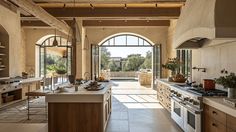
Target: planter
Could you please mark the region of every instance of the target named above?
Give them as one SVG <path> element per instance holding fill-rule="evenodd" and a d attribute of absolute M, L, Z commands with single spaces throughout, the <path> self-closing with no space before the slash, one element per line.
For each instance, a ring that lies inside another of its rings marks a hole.
<path fill-rule="evenodd" d="M 236 88 L 228 88 L 228 98 L 232 99 L 236 99 Z"/>

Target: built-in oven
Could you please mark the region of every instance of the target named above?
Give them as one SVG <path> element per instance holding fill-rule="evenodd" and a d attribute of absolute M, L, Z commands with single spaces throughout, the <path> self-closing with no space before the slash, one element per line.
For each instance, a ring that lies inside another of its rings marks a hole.
<path fill-rule="evenodd" d="M 184 112 L 184 131 L 189 132 L 201 132 L 201 117 L 202 111 L 195 108 L 191 106 L 187 105 L 185 105 Z"/>
<path fill-rule="evenodd" d="M 184 131 L 184 108 L 182 102 L 181 104 L 181 100 L 173 96 L 171 98 L 171 117 Z"/>

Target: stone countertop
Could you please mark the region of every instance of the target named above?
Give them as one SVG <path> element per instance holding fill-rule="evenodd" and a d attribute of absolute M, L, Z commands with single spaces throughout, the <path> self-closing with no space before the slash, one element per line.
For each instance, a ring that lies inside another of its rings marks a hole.
<path fill-rule="evenodd" d="M 84 88 L 82 84 L 82 86 L 79 86 L 78 91 L 75 91 L 75 87 L 74 86 L 69 88 L 63 88 L 63 90 L 61 91 L 56 91 L 52 93 L 47 94 L 46 97 L 46 102 L 103 102 L 104 95 L 105 95 L 107 91 L 111 88 L 111 84 L 109 83 L 102 83 L 103 86 L 104 84 L 104 88 L 100 90 L 96 91 L 89 91 Z"/>
<path fill-rule="evenodd" d="M 22 83 L 28 83 L 40 81 L 42 80 L 42 77 L 37 77 L 35 78 L 31 78 L 23 79 L 19 82 Z"/>
<path fill-rule="evenodd" d="M 161 79 L 156 79 L 156 81 L 159 81 L 166 84 L 167 85 L 171 85 L 180 84 L 184 84 L 186 83 L 181 83 L 173 82 L 169 82 L 167 79 L 163 78 Z"/>
<path fill-rule="evenodd" d="M 203 103 L 204 103 L 221 111 L 225 113 L 234 117 L 236 117 L 236 108 L 232 107 L 225 103 L 224 104 L 223 97 L 204 97 L 203 99 Z"/>

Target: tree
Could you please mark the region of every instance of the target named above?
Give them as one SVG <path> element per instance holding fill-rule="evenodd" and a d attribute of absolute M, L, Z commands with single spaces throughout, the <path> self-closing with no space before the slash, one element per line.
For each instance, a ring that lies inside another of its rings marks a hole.
<path fill-rule="evenodd" d="M 141 67 L 145 69 L 151 69 L 152 67 L 152 53 L 153 52 L 150 51 L 146 52 L 146 57 L 144 62 Z"/>
<path fill-rule="evenodd" d="M 110 52 L 108 51 L 106 47 L 101 47 L 101 69 L 107 69 L 109 66 Z"/>
<path fill-rule="evenodd" d="M 145 58 L 140 55 L 142 54 L 130 54 L 132 55 L 128 55 L 127 60 L 125 66 L 125 71 L 137 71 L 141 68 L 140 67 L 144 62 Z"/>
<path fill-rule="evenodd" d="M 121 69 L 122 68 L 118 66 L 114 60 L 111 60 L 109 64 L 110 71 L 120 71 Z"/>

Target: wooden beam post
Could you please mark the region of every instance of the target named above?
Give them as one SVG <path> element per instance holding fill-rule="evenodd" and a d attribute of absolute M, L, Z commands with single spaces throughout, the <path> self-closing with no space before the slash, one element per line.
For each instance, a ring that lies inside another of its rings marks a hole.
<path fill-rule="evenodd" d="M 47 24 L 53 27 L 66 34 L 69 34 L 70 27 L 65 23 L 59 20 L 50 14 L 42 8 L 34 3 L 32 0 L 10 0 L 13 2 L 23 9 L 30 13 Z"/>

